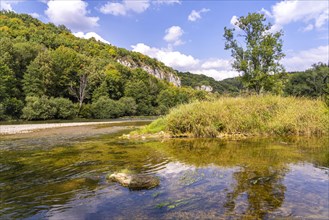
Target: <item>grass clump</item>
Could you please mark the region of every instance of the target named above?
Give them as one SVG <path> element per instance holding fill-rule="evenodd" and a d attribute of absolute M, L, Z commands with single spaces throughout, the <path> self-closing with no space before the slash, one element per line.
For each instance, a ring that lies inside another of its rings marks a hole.
<path fill-rule="evenodd" d="M 305 136 L 329 134 L 329 111 L 325 103 L 319 100 L 312 100 L 304 98 L 271 96 L 262 96 L 240 97 L 235 98 L 229 97 L 224 97 L 214 101 L 207 101 L 197 102 L 181 106 L 172 110 L 166 117 L 155 121 L 140 131 L 143 133 L 164 131 L 174 136 L 179 136 L 183 135 L 195 137 L 216 137 L 224 135 L 233 135 L 237 134 L 250 135 L 307 135 Z"/>

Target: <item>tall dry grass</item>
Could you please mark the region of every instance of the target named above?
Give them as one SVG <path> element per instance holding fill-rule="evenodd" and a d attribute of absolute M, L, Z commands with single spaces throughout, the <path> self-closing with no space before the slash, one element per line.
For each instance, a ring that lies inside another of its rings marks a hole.
<path fill-rule="evenodd" d="M 305 136 L 329 134 L 329 110 L 325 103 L 319 100 L 312 100 L 304 98 L 269 96 L 253 96 L 249 97 L 239 97 L 235 98 L 229 97 L 224 97 L 214 101 L 202 101 L 180 106 L 172 110 L 167 116 L 152 123 L 147 127 L 142 132 L 163 130 L 174 135 L 186 135 L 196 137 L 215 137 L 224 134 L 245 134 L 260 135 L 264 134 L 269 135 L 307 135 Z"/>

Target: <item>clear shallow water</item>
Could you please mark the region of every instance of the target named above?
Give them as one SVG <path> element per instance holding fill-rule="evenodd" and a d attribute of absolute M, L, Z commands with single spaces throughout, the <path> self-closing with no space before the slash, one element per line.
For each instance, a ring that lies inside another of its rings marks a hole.
<path fill-rule="evenodd" d="M 329 187 L 329 151 L 328 138 L 318 139 L 274 139 L 231 141 L 223 141 L 215 139 L 182 139 L 159 141 L 137 141 L 119 140 L 115 135 L 105 135 L 95 138 L 91 138 L 70 143 L 43 147 L 31 145 L 31 139 L 26 139 L 26 147 L 22 147 L 23 139 L 12 140 L 10 149 L 3 147 L 0 151 L 0 189 L 1 195 L 0 218 L 53 219 L 169 219 L 176 218 L 191 219 L 282 218 L 327 219 L 329 215 L 328 191 Z M 106 180 L 106 175 L 123 169 L 128 169 L 138 173 L 145 173 L 160 177 L 160 186 L 150 190 L 133 191 Z M 14 151 L 15 140 L 20 147 Z"/>

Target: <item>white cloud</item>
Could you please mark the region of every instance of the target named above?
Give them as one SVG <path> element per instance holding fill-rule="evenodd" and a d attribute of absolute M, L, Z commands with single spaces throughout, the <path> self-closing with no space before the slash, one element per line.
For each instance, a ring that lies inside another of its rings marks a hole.
<path fill-rule="evenodd" d="M 184 43 L 180 38 L 183 34 L 185 32 L 180 28 L 182 27 L 177 26 L 173 26 L 169 28 L 165 31 L 166 34 L 163 39 L 169 43 L 175 45 L 173 46 L 177 46 L 180 45 Z"/>
<path fill-rule="evenodd" d="M 210 59 L 206 61 L 200 66 L 204 69 L 214 69 L 214 68 L 226 70 L 231 68 L 231 64 L 229 60 L 221 59 Z"/>
<path fill-rule="evenodd" d="M 320 62 L 327 63 L 328 63 L 329 59 L 329 45 L 324 45 L 326 46 L 321 46 L 307 50 L 302 51 L 295 53 L 292 54 L 283 59 L 282 63 L 285 67 L 287 71 L 303 71 L 311 67 L 312 64 Z"/>
<path fill-rule="evenodd" d="M 223 80 L 223 79 L 236 77 L 240 75 L 239 72 L 231 70 L 226 70 L 208 69 L 203 69 L 199 70 L 195 70 L 190 72 L 197 74 L 201 74 L 214 78 L 216 80 Z"/>
<path fill-rule="evenodd" d="M 85 34 L 82 32 L 77 32 L 72 34 L 75 35 L 77 37 L 85 39 L 95 38 L 96 40 L 109 44 L 111 43 L 107 41 L 101 37 L 101 36 L 94 32 L 89 32 Z"/>
<path fill-rule="evenodd" d="M 133 50 L 134 51 L 142 53 L 149 56 L 157 59 L 169 66 L 174 68 L 177 69 L 186 71 L 189 67 L 192 67 L 198 65 L 200 61 L 196 59 L 192 56 L 183 54 L 177 51 L 173 51 L 166 49 L 160 49 L 152 47 L 149 46 L 142 43 L 137 44 L 132 46 Z"/>
<path fill-rule="evenodd" d="M 206 75 L 212 77 L 217 80 L 221 80 L 226 78 L 230 78 L 239 75 L 239 73 L 231 70 L 231 64 L 229 60 L 219 59 L 210 59 L 203 61 L 197 59 L 190 55 L 183 54 L 177 51 L 173 51 L 168 49 L 161 49 L 149 46 L 142 43 L 140 43 L 132 46 L 133 50 L 149 56 L 158 60 L 164 63 L 164 64 L 180 71 L 187 71 L 193 73 Z"/>
<path fill-rule="evenodd" d="M 179 0 L 154 0 L 156 1 L 152 1 L 152 3 L 157 4 L 165 4 L 170 5 L 174 4 L 178 3 L 176 4 L 181 4 L 181 1 Z"/>
<path fill-rule="evenodd" d="M 230 24 L 236 27 L 237 28 L 238 28 L 237 24 L 238 20 L 238 17 L 234 15 L 234 17 L 233 15 L 230 21 Z"/>
<path fill-rule="evenodd" d="M 129 0 L 123 0 L 122 3 L 107 2 L 107 3 L 100 8 L 100 11 L 105 14 L 111 14 L 116 16 L 121 15 L 125 15 L 129 12 L 141 13 L 148 9 L 150 5 L 150 1 L 148 0 L 133 1 Z"/>
<path fill-rule="evenodd" d="M 201 15 L 202 13 L 206 13 L 210 11 L 210 9 L 202 8 L 204 9 L 202 9 L 198 11 L 192 10 L 193 11 L 189 14 L 188 19 L 188 20 L 193 22 L 197 20 L 202 18 Z"/>
<path fill-rule="evenodd" d="M 3 1 L 1 0 L 0 3 L 0 10 L 4 10 L 13 11 L 11 4 L 11 2 L 9 1 Z"/>
<path fill-rule="evenodd" d="M 98 26 L 98 22 L 99 18 L 97 17 L 88 17 L 89 12 L 87 9 L 88 4 L 82 0 L 66 1 L 55 0 L 51 1 L 48 1 L 47 4 L 48 7 L 45 13 L 48 17 L 50 21 L 58 25 L 62 24 L 66 26 L 74 31 L 83 31 L 92 29 L 94 27 Z"/>
<path fill-rule="evenodd" d="M 260 13 L 264 14 L 268 17 L 271 18 L 274 16 L 271 14 L 272 13 L 267 10 L 263 8 L 260 10 Z"/>
<path fill-rule="evenodd" d="M 271 13 L 265 10 L 261 10 L 269 17 L 273 17 L 275 22 L 274 26 L 273 26 L 272 30 L 276 31 L 280 29 L 285 25 L 294 22 L 301 21 L 305 23 L 306 27 L 305 29 L 311 29 L 310 23 L 315 28 L 319 29 L 325 26 L 329 19 L 329 1 L 299 1 L 293 0 L 295 1 L 282 1 L 272 6 L 272 11 Z"/>
<path fill-rule="evenodd" d="M 13 4 L 16 4 L 21 2 L 25 0 L 0 0 L 0 10 L 14 11 L 12 7 Z"/>
<path fill-rule="evenodd" d="M 312 24 L 307 25 L 305 28 L 302 29 L 303 32 L 307 32 L 313 30 L 314 29 L 314 25 Z"/>
<path fill-rule="evenodd" d="M 39 18 L 41 16 L 37 13 L 31 13 L 30 15 L 35 18 Z"/>

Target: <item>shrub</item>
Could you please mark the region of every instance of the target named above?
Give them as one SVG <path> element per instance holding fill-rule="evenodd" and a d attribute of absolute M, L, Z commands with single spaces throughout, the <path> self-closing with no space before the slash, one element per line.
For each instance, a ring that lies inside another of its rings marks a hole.
<path fill-rule="evenodd" d="M 3 113 L 7 119 L 8 118 L 18 119 L 22 113 L 22 108 L 23 110 L 24 105 L 22 101 L 15 98 L 9 98 L 5 100 L 4 99 L 3 106 Z M 1 113 L 1 109 L 0 111 Z M 1 119 L 1 115 L 0 117 Z"/>
<path fill-rule="evenodd" d="M 90 104 L 84 104 L 80 110 L 79 115 L 79 117 L 84 118 L 93 118 L 93 114 L 92 105 Z"/>
<path fill-rule="evenodd" d="M 122 97 L 118 102 L 119 105 L 121 110 L 120 115 L 121 116 L 131 116 L 136 114 L 137 106 L 136 101 L 131 97 Z"/>
<path fill-rule="evenodd" d="M 5 120 L 6 120 L 5 109 L 3 104 L 1 102 L 0 105 L 0 121 Z"/>
<path fill-rule="evenodd" d="M 23 109 L 22 111 L 23 113 L 21 117 L 24 119 L 31 120 L 42 120 L 51 119 L 55 118 L 56 112 L 57 112 L 56 105 L 52 99 L 48 99 L 48 97 L 44 96 L 40 97 L 36 97 L 30 96 L 26 98 L 26 105 Z"/>
<path fill-rule="evenodd" d="M 92 111 L 95 118 L 102 119 L 115 118 L 119 116 L 120 114 L 120 110 L 121 110 L 117 101 L 111 99 L 105 96 L 101 96 L 96 102 L 92 103 Z"/>
<path fill-rule="evenodd" d="M 56 107 L 56 113 L 55 118 L 60 119 L 71 119 L 76 115 L 77 111 L 77 110 L 73 103 L 69 99 L 61 98 L 54 98 L 52 101 Z"/>

